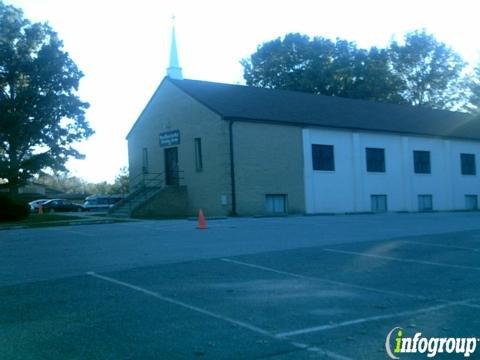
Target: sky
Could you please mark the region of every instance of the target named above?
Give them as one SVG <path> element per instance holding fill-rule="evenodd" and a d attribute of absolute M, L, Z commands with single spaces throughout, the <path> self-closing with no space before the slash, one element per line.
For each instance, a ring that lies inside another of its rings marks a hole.
<path fill-rule="evenodd" d="M 72 174 L 93 182 L 112 181 L 121 167 L 128 164 L 126 135 L 164 76 L 168 62 L 172 22 L 171 17 L 175 15 L 177 41 L 180 63 L 185 78 L 239 84 L 244 83 L 240 61 L 254 52 L 259 44 L 292 32 L 335 39 L 339 37 L 355 42 L 361 47 L 386 46 L 392 38 L 401 39 L 404 32 L 424 28 L 458 52 L 471 64 L 480 60 L 480 46 L 478 22 L 480 4 L 479 0 L 361 0 L 316 0 L 275 1 L 249 0 L 236 1 L 192 0 L 3 0 L 8 4 L 21 8 L 29 20 L 36 22 L 48 22 L 63 40 L 65 49 L 85 75 L 80 84 L 79 96 L 91 105 L 86 115 L 96 134 L 76 147 L 87 156 L 84 160 L 70 160 L 67 165 Z"/>

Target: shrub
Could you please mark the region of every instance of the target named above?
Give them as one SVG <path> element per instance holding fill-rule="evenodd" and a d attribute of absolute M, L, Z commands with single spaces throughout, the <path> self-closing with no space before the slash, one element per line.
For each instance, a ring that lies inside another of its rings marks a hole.
<path fill-rule="evenodd" d="M 15 199 L 7 194 L 0 194 L 0 221 L 18 221 L 27 218 L 30 212 L 29 206 L 26 202 L 19 200 Z"/>

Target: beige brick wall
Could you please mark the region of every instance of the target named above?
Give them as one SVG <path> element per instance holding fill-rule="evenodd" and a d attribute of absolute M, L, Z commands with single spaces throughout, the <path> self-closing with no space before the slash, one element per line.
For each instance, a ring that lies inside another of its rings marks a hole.
<path fill-rule="evenodd" d="M 231 199 L 229 137 L 229 123 L 166 80 L 159 88 L 128 137 L 129 162 L 131 179 L 142 172 L 142 148 L 148 148 L 150 172 L 165 172 L 164 157 L 164 148 L 159 146 L 159 133 L 179 129 L 181 143 L 178 147 L 179 169 L 183 171 L 181 184 L 187 186 L 189 215 L 194 215 L 201 207 L 207 216 L 229 215 L 231 208 Z M 233 124 L 237 210 L 238 215 L 256 215 L 265 214 L 265 194 L 287 194 L 288 213 L 305 213 L 303 168 L 302 131 L 300 127 L 238 121 Z M 195 155 L 194 140 L 197 136 L 202 139 L 203 171 L 197 172 L 195 168 Z M 226 197 L 228 204 L 222 205 L 222 196 Z"/>
<path fill-rule="evenodd" d="M 237 211 L 239 215 L 256 215 L 265 213 L 265 194 L 287 194 L 288 213 L 305 213 L 303 166 L 302 128 L 300 127 L 236 121 L 233 126 L 234 142 L 236 188 L 237 200 Z"/>
<path fill-rule="evenodd" d="M 149 156 L 149 172 L 165 172 L 164 157 L 164 148 L 159 146 L 159 133 L 167 131 L 180 129 L 180 144 L 178 148 L 179 170 L 183 171 L 181 184 L 187 185 L 189 200 L 189 214 L 194 215 L 201 207 L 207 216 L 212 215 L 228 215 L 231 206 L 230 193 L 230 184 L 228 134 L 228 123 L 222 120 L 219 116 L 180 90 L 167 80 L 159 88 L 128 137 L 129 166 L 131 179 L 142 172 L 142 148 L 147 147 Z M 203 164 L 203 171 L 197 172 L 195 166 L 195 154 L 194 141 L 195 137 L 200 137 L 202 142 Z M 221 195 L 227 195 L 228 205 L 221 205 Z"/>
<path fill-rule="evenodd" d="M 188 190 L 186 186 L 171 186 L 163 189 L 157 194 L 150 199 L 143 205 L 133 211 L 133 217 L 142 218 L 184 217 L 188 211 Z"/>

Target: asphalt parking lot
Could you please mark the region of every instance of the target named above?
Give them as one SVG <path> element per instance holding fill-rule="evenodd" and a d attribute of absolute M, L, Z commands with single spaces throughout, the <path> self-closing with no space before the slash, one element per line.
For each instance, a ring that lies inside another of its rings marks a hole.
<path fill-rule="evenodd" d="M 185 358 L 272 359 L 386 359 L 385 338 L 390 330 L 398 326 L 411 336 L 418 331 L 427 336 L 448 337 L 480 337 L 480 213 L 431 213 L 249 219 L 245 218 L 210 221 L 206 231 L 195 230 L 195 223 L 187 221 L 151 221 L 42 229 L 29 229 L 0 232 L 0 359 L 181 359 Z M 418 355 L 400 358 L 423 358 Z"/>

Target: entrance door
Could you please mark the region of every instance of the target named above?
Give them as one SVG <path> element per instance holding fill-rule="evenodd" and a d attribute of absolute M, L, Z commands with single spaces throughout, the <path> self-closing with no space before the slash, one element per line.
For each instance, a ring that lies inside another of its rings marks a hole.
<path fill-rule="evenodd" d="M 165 149 L 165 169 L 166 181 L 166 185 L 179 185 L 178 162 L 178 154 L 177 147 L 172 147 L 174 148 L 169 148 Z"/>

